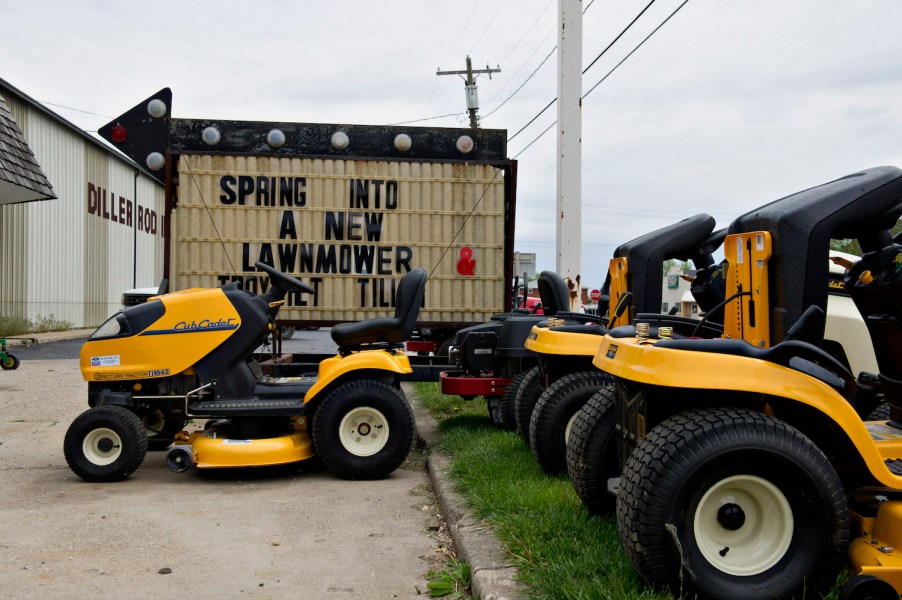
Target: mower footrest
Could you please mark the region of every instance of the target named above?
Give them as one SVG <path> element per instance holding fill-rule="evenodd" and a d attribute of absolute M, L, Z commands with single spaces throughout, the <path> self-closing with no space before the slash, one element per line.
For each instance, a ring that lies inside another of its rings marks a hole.
<path fill-rule="evenodd" d="M 892 474 L 899 476 L 902 476 L 902 459 L 886 459 L 885 463 Z"/>
<path fill-rule="evenodd" d="M 305 411 L 305 406 L 302 398 L 292 399 L 262 400 L 258 399 L 206 401 L 196 402 L 189 404 L 188 409 L 190 415 L 231 417 L 242 416 L 252 416 L 256 417 L 271 416 L 296 416 L 303 415 Z"/>

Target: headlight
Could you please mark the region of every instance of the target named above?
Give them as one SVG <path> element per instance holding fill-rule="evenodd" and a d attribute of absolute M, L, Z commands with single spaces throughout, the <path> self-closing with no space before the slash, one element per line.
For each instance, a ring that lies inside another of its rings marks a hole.
<path fill-rule="evenodd" d="M 131 334 L 126 318 L 121 312 L 115 314 L 106 321 L 91 335 L 89 339 L 99 339 L 117 337 Z"/>

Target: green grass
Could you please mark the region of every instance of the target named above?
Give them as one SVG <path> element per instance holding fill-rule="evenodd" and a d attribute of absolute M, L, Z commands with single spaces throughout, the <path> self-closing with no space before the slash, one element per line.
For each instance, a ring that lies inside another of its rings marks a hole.
<path fill-rule="evenodd" d="M 437 383 L 417 383 L 418 397 L 439 423 L 440 438 L 439 450 L 450 457 L 452 474 L 459 492 L 477 516 L 491 524 L 518 567 L 520 581 L 525 584 L 531 597 L 546 599 L 673 599 L 671 594 L 652 589 L 641 582 L 623 551 L 614 518 L 593 518 L 582 505 L 566 476 L 552 477 L 542 472 L 527 445 L 517 433 L 498 430 L 491 422 L 483 398 L 470 401 L 441 394 Z M 824 600 L 835 600 L 849 572 L 837 575 L 837 583 L 823 596 Z M 801 600 L 813 597 L 805 592 Z"/>
<path fill-rule="evenodd" d="M 518 567 L 521 582 L 526 585 L 532 597 L 562 599 L 652 599 L 673 597 L 643 585 L 632 568 L 621 546 L 615 520 L 592 517 L 581 504 L 566 476 L 550 477 L 541 471 L 527 446 L 516 433 L 497 430 L 488 418 L 484 400 L 465 401 L 458 397 L 442 395 L 435 383 L 421 383 L 416 385 L 419 398 L 438 421 L 441 434 L 440 449 L 452 459 L 452 474 L 459 491 L 478 516 L 492 525 Z"/>
<path fill-rule="evenodd" d="M 72 322 L 55 319 L 52 314 L 48 317 L 44 317 L 38 316 L 35 322 L 20 316 L 0 316 L 0 337 L 15 336 L 30 333 L 42 333 L 54 331 L 65 331 L 72 328 Z"/>

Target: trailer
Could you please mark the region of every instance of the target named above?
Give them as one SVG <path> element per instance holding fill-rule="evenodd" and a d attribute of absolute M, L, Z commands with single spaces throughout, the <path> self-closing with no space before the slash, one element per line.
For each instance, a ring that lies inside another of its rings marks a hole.
<path fill-rule="evenodd" d="M 280 314 L 280 324 L 287 327 L 319 327 L 391 314 L 397 285 L 404 274 L 419 266 L 430 273 L 416 339 L 407 350 L 432 354 L 458 330 L 511 310 L 510 283 L 513 278 L 513 239 L 516 197 L 516 161 L 506 158 L 506 130 L 217 120 L 172 118 L 172 91 L 166 87 L 99 129 L 99 134 L 135 162 L 146 166 L 165 186 L 165 213 L 147 227 L 161 227 L 166 240 L 163 271 L 170 292 L 201 287 L 215 287 L 234 282 L 253 294 L 266 290 L 270 279 L 252 266 L 259 261 L 309 282 L 313 294 L 289 294 Z M 138 215 L 136 219 L 156 219 L 156 215 Z"/>

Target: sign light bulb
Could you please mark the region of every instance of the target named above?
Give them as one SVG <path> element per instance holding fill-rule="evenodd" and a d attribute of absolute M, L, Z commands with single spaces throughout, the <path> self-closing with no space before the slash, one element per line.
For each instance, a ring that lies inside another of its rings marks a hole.
<path fill-rule="evenodd" d="M 124 142 L 127 138 L 127 132 L 126 128 L 119 124 L 117 124 L 111 128 L 110 136 L 113 141 L 119 143 Z"/>

